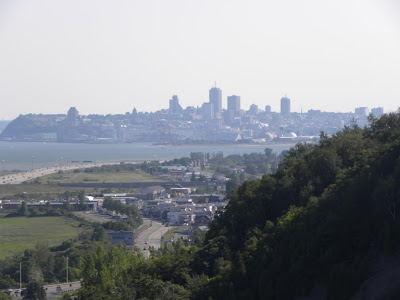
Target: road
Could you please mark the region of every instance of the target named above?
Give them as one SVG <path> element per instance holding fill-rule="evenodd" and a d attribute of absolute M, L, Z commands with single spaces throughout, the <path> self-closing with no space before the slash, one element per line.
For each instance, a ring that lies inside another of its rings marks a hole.
<path fill-rule="evenodd" d="M 60 286 L 62 291 L 67 291 L 76 290 L 80 288 L 81 286 L 81 282 L 77 281 L 79 282 L 62 283 L 53 285 L 48 285 L 43 287 L 46 289 L 46 293 L 48 297 L 57 298 L 62 298 L 63 295 L 59 293 L 57 293 L 57 286 Z"/>
<path fill-rule="evenodd" d="M 144 257 L 147 258 L 149 257 L 149 246 L 151 246 L 157 249 L 161 247 L 161 239 L 162 235 L 168 231 L 169 227 L 167 227 L 160 222 L 152 220 L 152 227 L 141 233 L 136 239 L 136 245 L 141 251 Z M 150 220 L 146 219 L 144 221 L 150 224 Z"/>
<path fill-rule="evenodd" d="M 59 172 L 60 170 L 63 171 L 76 169 L 85 168 L 96 167 L 108 164 L 114 164 L 112 163 L 96 163 L 98 164 L 90 163 L 81 163 L 79 164 L 72 164 L 68 166 L 57 167 L 53 167 L 34 169 L 30 171 L 19 172 L 17 173 L 4 175 L 1 177 L 0 184 L 20 184 L 25 181 L 50 174 Z"/>

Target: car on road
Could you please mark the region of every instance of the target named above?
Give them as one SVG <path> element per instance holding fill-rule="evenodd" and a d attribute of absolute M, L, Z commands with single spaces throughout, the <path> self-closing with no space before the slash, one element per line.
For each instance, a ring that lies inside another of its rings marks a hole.
<path fill-rule="evenodd" d="M 143 250 L 147 250 L 147 247 L 144 247 Z"/>
<path fill-rule="evenodd" d="M 150 242 L 146 241 L 145 244 L 148 244 Z"/>
<path fill-rule="evenodd" d="M 57 286 L 56 289 L 56 290 L 59 294 L 62 290 L 61 286 Z"/>
<path fill-rule="evenodd" d="M 12 295 L 10 294 L 14 291 L 11 289 L 7 289 L 3 291 L 5 293 L 9 295 Z"/>

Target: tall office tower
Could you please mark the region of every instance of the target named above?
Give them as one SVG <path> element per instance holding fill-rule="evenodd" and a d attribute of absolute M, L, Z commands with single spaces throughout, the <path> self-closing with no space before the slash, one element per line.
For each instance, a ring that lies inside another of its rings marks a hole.
<path fill-rule="evenodd" d="M 271 113 L 271 106 L 270 105 L 266 105 L 265 108 L 265 112 L 267 113 Z"/>
<path fill-rule="evenodd" d="M 290 115 L 291 110 L 290 109 L 290 99 L 285 96 L 286 97 L 281 98 L 281 113 L 282 115 L 286 115 L 286 116 Z"/>
<path fill-rule="evenodd" d="M 359 116 L 364 116 L 364 117 L 368 115 L 369 113 L 369 111 L 367 107 L 357 107 L 359 108 L 355 108 L 355 114 Z"/>
<path fill-rule="evenodd" d="M 232 95 L 227 97 L 227 110 L 231 110 L 238 114 L 240 111 L 240 96 Z"/>
<path fill-rule="evenodd" d="M 206 103 L 208 102 L 204 103 L 203 102 L 201 110 L 202 112 L 202 119 L 205 120 L 209 120 L 213 118 L 214 116 L 214 106 L 210 103 Z"/>
<path fill-rule="evenodd" d="M 209 104 L 210 102 L 213 106 L 214 113 L 213 117 L 215 118 L 219 114 L 222 112 L 222 93 L 221 89 L 214 86 L 209 91 Z"/>
<path fill-rule="evenodd" d="M 183 110 L 179 103 L 179 99 L 178 99 L 177 95 L 173 95 L 171 99 L 169 101 L 169 111 L 171 114 L 175 114 L 182 113 L 183 111 Z"/>
<path fill-rule="evenodd" d="M 371 113 L 374 117 L 379 118 L 384 114 L 383 108 L 381 107 L 376 107 L 378 108 L 373 108 L 371 109 Z"/>

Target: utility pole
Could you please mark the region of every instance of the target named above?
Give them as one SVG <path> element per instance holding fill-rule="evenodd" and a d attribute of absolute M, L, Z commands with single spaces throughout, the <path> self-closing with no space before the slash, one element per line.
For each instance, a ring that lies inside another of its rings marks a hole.
<path fill-rule="evenodd" d="M 22 262 L 20 262 L 20 287 L 19 287 L 21 291 L 22 287 Z"/>
<path fill-rule="evenodd" d="M 132 254 L 134 251 L 134 232 L 132 229 L 132 236 L 131 249 Z"/>
<path fill-rule="evenodd" d="M 69 282 L 68 279 L 68 267 L 69 263 L 68 262 L 69 258 L 67 255 L 67 267 L 66 271 L 67 283 Z"/>

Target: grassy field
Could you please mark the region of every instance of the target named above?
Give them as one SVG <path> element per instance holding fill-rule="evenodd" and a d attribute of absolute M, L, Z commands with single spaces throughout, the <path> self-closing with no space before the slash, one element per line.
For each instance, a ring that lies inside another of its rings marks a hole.
<path fill-rule="evenodd" d="M 86 194 L 87 193 L 91 193 L 96 191 L 92 188 L 83 188 L 67 187 L 63 187 L 55 185 L 50 185 L 28 184 L 18 184 L 14 185 L 0 185 L 0 199 L 8 199 L 7 196 L 11 196 L 16 194 L 20 194 L 24 193 L 29 194 L 51 194 L 49 195 L 61 194 L 67 191 L 71 192 L 84 190 Z"/>
<path fill-rule="evenodd" d="M 170 230 L 169 230 L 162 236 L 162 240 L 165 244 L 165 242 L 171 240 L 175 235 L 175 234 L 187 231 L 188 229 L 188 227 L 184 226 L 171 226 Z"/>
<path fill-rule="evenodd" d="M 149 182 L 155 180 L 151 175 L 140 170 L 137 170 L 133 172 L 117 172 L 113 173 L 107 172 L 91 173 L 87 173 L 83 172 L 75 173 L 72 171 L 65 171 L 62 173 L 58 173 L 47 175 L 34 179 L 26 182 L 29 183 L 50 184 L 65 183 L 109 183 L 132 182 Z"/>
<path fill-rule="evenodd" d="M 12 218 L 0 218 L 0 259 L 23 251 L 29 248 L 34 248 L 37 242 L 42 241 L 48 241 L 50 246 L 57 245 L 66 240 L 77 237 L 83 229 L 77 226 L 80 224 L 76 221 L 65 217 L 34 217 L 30 218 L 24 217 L 16 217 Z"/>

